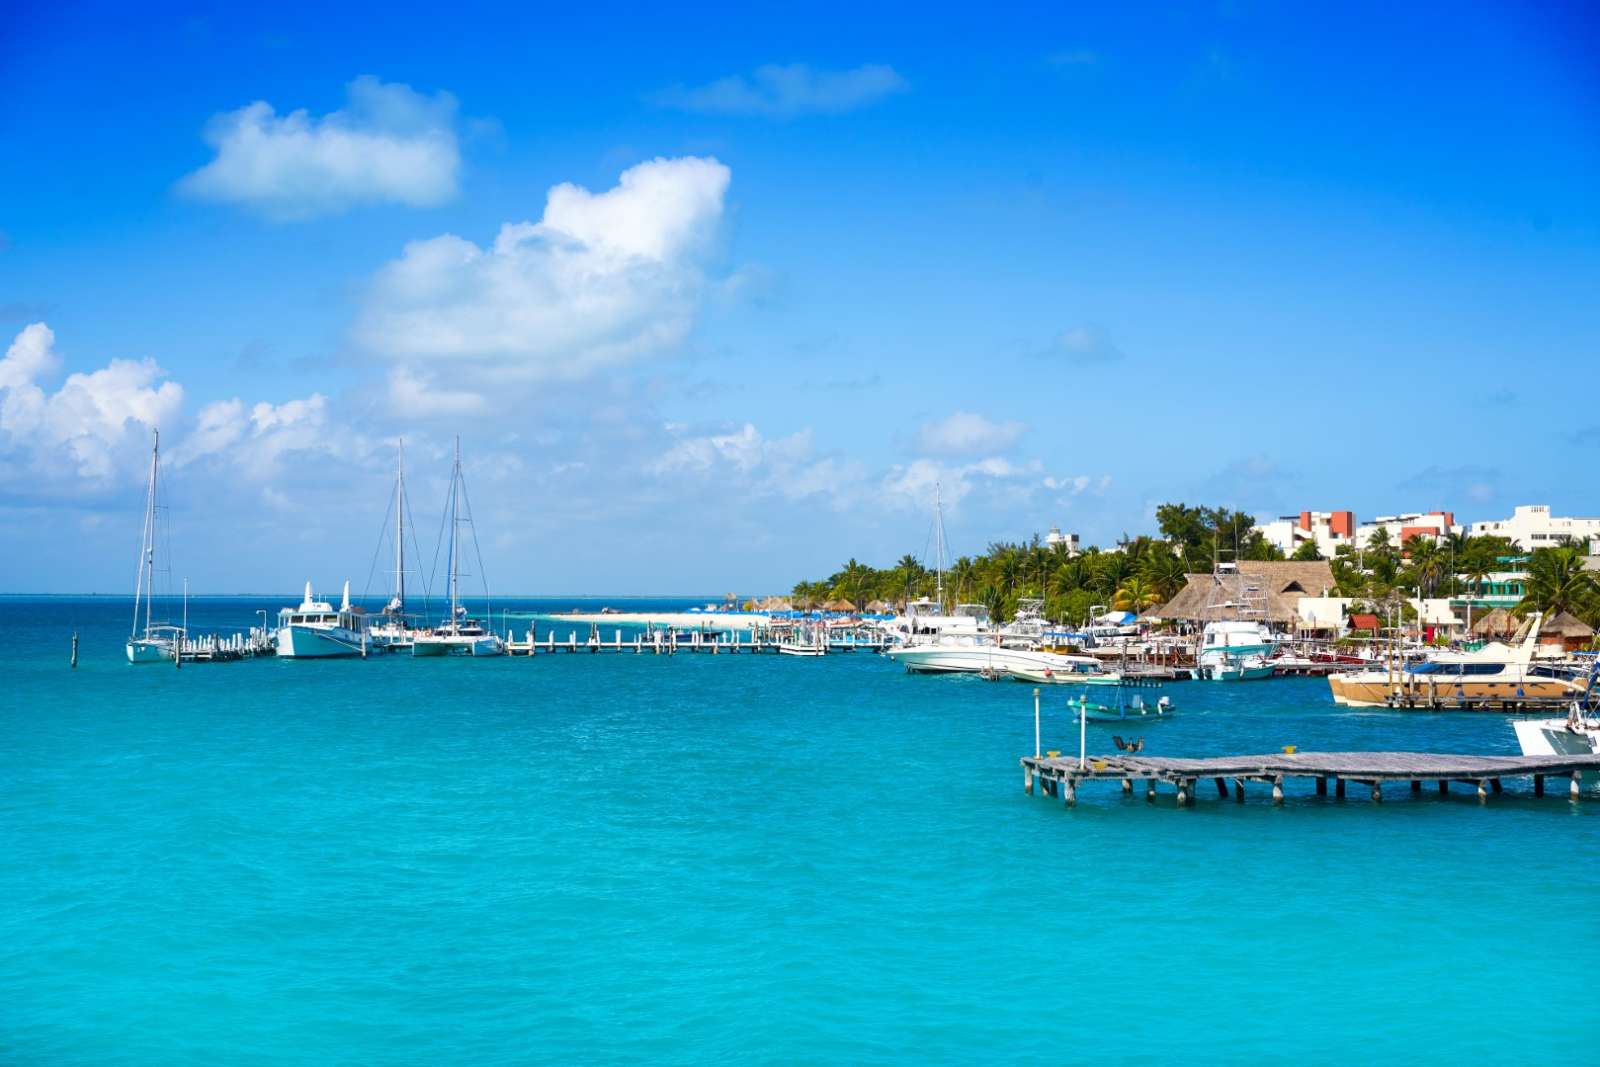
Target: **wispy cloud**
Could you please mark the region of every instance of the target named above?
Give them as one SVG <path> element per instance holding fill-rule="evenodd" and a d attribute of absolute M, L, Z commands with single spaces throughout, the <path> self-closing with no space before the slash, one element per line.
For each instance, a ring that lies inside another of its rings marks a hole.
<path fill-rule="evenodd" d="M 790 118 L 815 114 L 839 114 L 862 108 L 909 89 L 909 83 L 889 65 L 868 64 L 847 70 L 825 70 L 798 63 L 786 65 L 771 64 L 760 67 L 752 75 L 731 75 L 700 86 L 675 86 L 656 93 L 652 99 L 660 106 L 701 113 Z"/>
<path fill-rule="evenodd" d="M 1114 343 L 1103 329 L 1090 325 L 1082 325 L 1064 331 L 1056 337 L 1042 350 L 1036 354 L 1042 358 L 1053 359 L 1081 366 L 1104 365 L 1118 363 L 1126 359 L 1125 353 Z"/>
<path fill-rule="evenodd" d="M 1019 421 L 996 422 L 973 412 L 956 412 L 947 417 L 922 424 L 918 434 L 918 444 L 923 452 L 941 455 L 987 455 L 1007 450 L 1016 443 L 1027 427 Z"/>
<path fill-rule="evenodd" d="M 1431 465 L 1398 483 L 1396 488 L 1407 492 L 1432 494 L 1437 499 L 1455 498 L 1463 495 L 1473 502 L 1481 503 L 1494 499 L 1501 473 L 1498 469 L 1476 464 L 1455 466 Z"/>
<path fill-rule="evenodd" d="M 369 75 L 349 83 L 347 107 L 317 119 L 302 109 L 281 116 L 264 100 L 213 117 L 203 136 L 216 152 L 214 160 L 179 181 L 177 190 L 186 196 L 242 205 L 276 220 L 297 220 L 340 212 L 358 204 L 388 202 L 420 207 L 440 204 L 455 196 L 460 158 L 455 127 L 457 103 L 448 92 L 426 97 L 403 84 L 385 83 Z"/>

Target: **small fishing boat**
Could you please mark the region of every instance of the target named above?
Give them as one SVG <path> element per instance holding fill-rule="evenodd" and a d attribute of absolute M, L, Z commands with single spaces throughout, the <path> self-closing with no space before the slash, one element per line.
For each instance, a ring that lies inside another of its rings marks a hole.
<path fill-rule="evenodd" d="M 1082 694 L 1075 700 L 1068 700 L 1068 709 L 1073 712 L 1073 722 L 1108 723 L 1155 720 L 1170 718 L 1176 710 L 1169 697 L 1163 695 L 1156 701 L 1147 704 L 1138 693 L 1128 698 L 1124 689 L 1118 688 L 1118 702 L 1115 706 L 1089 701 L 1087 693 Z"/>
<path fill-rule="evenodd" d="M 827 649 L 823 646 L 795 641 L 786 641 L 778 643 L 777 648 L 778 654 L 792 656 L 813 657 L 826 655 Z"/>

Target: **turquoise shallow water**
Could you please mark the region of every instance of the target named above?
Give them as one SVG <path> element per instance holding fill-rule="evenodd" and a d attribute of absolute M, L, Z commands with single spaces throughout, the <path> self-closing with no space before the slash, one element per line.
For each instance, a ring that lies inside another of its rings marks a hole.
<path fill-rule="evenodd" d="M 1032 701 L 1023 685 L 904 675 L 880 657 L 561 656 L 493 661 L 387 659 L 130 668 L 121 659 L 126 601 L 5 598 L 0 612 L 0 1063 L 358 1064 L 575 1062 L 943 1062 L 1086 1058 L 1157 1063 L 1179 1053 L 1219 1062 L 1296 1057 L 1596 1062 L 1582 1004 L 1600 935 L 1600 799 L 1434 797 L 1335 801 L 1296 795 L 1276 810 L 1259 794 L 1243 807 L 1208 795 L 1190 811 L 1089 787 L 1077 809 L 1023 794 L 1017 757 L 1032 747 Z M 1504 718 L 1337 711 L 1316 680 L 1172 687 L 1181 715 L 1143 732 L 1156 754 L 1330 748 L 1514 751 Z M 190 621 L 248 624 L 270 600 L 197 601 Z M 1059 698 L 1046 702 L 1046 746 L 1076 745 Z M 67 670 L 68 634 L 77 626 L 84 639 L 81 668 Z"/>

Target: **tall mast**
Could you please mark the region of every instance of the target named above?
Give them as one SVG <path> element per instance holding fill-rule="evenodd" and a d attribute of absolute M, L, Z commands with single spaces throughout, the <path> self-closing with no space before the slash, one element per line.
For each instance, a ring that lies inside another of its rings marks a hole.
<path fill-rule="evenodd" d="M 133 636 L 138 636 L 140 602 L 142 598 L 145 610 L 145 632 L 149 632 L 151 611 L 150 602 L 153 591 L 153 562 L 155 535 L 156 488 L 158 467 L 159 441 L 159 430 L 154 430 L 152 457 L 147 489 L 147 498 L 139 564 L 136 580 L 136 591 L 133 618 Z"/>
<path fill-rule="evenodd" d="M 396 519 L 395 546 L 395 586 L 398 611 L 404 612 L 405 591 L 404 586 L 404 559 L 403 552 L 405 503 L 403 461 L 403 439 L 400 439 L 397 448 Z"/>
<path fill-rule="evenodd" d="M 942 520 L 941 488 L 940 483 L 936 481 L 935 492 L 935 553 L 937 610 L 941 615 L 944 611 L 944 599 L 942 579 L 944 550 L 944 531 Z"/>
<path fill-rule="evenodd" d="M 451 627 L 456 626 L 458 618 L 458 568 L 457 547 L 459 518 L 458 513 L 459 486 L 460 480 L 459 435 L 455 437 L 454 460 L 452 471 L 451 498 L 450 571 L 451 613 Z"/>

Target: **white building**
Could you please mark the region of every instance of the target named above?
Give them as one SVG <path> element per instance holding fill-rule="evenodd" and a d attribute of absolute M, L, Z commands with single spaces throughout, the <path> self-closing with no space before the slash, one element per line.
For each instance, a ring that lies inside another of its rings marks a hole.
<path fill-rule="evenodd" d="M 1386 532 L 1389 543 L 1397 549 L 1414 536 L 1428 537 L 1438 542 L 1453 534 L 1458 535 L 1464 533 L 1465 527 L 1456 523 L 1452 511 L 1432 511 L 1424 513 L 1417 512 L 1378 517 L 1360 526 L 1356 532 L 1355 543 L 1362 548 L 1368 546 L 1380 530 Z"/>
<path fill-rule="evenodd" d="M 1497 536 L 1506 538 L 1525 550 L 1554 546 L 1570 538 L 1582 547 L 1586 542 L 1591 553 L 1600 552 L 1600 518 L 1567 518 L 1551 516 L 1549 505 L 1522 505 L 1514 508 L 1514 513 L 1509 519 L 1473 523 L 1470 532 L 1475 536 Z"/>
<path fill-rule="evenodd" d="M 1320 556 L 1325 559 L 1332 559 L 1340 545 L 1351 544 L 1355 529 L 1355 515 L 1349 511 L 1319 512 L 1303 511 L 1296 515 L 1282 516 L 1275 520 L 1254 526 L 1251 531 L 1258 533 L 1287 556 L 1292 556 L 1306 542 L 1315 542 Z"/>
<path fill-rule="evenodd" d="M 1074 533 L 1063 534 L 1057 526 L 1052 526 L 1044 540 L 1045 547 L 1052 548 L 1058 545 L 1064 545 L 1070 557 L 1080 554 L 1080 539 L 1078 534 Z"/>

